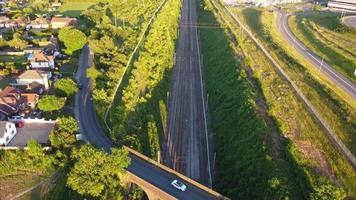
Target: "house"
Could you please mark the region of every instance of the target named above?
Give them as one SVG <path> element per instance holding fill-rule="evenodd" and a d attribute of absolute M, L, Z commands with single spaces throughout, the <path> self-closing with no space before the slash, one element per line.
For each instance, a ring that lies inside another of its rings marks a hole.
<path fill-rule="evenodd" d="M 20 16 L 16 18 L 15 21 L 18 25 L 19 26 L 24 27 L 29 23 L 29 19 L 27 17 L 23 16 Z"/>
<path fill-rule="evenodd" d="M 0 16 L 0 27 L 3 28 L 6 26 L 4 25 L 8 22 L 7 21 L 11 20 L 7 17 L 5 16 Z"/>
<path fill-rule="evenodd" d="M 26 71 L 20 75 L 18 77 L 16 80 L 17 83 L 12 85 L 22 86 L 20 85 L 25 86 L 29 87 L 27 88 L 34 87 L 30 85 L 32 84 L 33 85 L 35 81 L 38 84 L 43 85 L 46 91 L 49 87 L 48 81 L 51 77 L 51 73 L 49 72 L 40 71 L 36 70 L 28 70 Z"/>
<path fill-rule="evenodd" d="M 58 40 L 57 38 L 52 36 L 52 37 L 44 41 L 39 41 L 39 46 L 43 48 L 43 52 L 47 55 L 54 55 L 55 58 L 55 53 L 58 52 L 59 54 L 58 49 L 59 49 L 58 44 Z"/>
<path fill-rule="evenodd" d="M 22 51 L 26 54 L 32 54 L 31 58 L 32 60 L 33 55 L 39 53 L 40 53 L 44 50 L 43 49 L 42 47 L 28 47 L 26 48 Z"/>
<path fill-rule="evenodd" d="M 5 22 L 5 28 L 18 28 L 19 26 L 19 25 L 15 20 L 9 19 L 9 20 Z"/>
<path fill-rule="evenodd" d="M 37 104 L 39 99 L 39 95 L 34 93 L 24 93 L 19 89 L 11 87 L 6 87 L 5 89 L 0 92 L 0 112 L 7 116 L 9 116 L 23 110 L 29 109 L 33 109 L 35 108 Z"/>
<path fill-rule="evenodd" d="M 32 69 L 54 69 L 55 65 L 54 58 L 55 57 L 47 55 L 42 52 L 34 54 L 30 61 Z"/>
<path fill-rule="evenodd" d="M 31 23 L 26 26 L 26 29 L 32 29 L 30 28 L 37 29 L 48 29 L 50 24 L 48 20 L 44 18 L 40 17 L 42 18 L 36 18 L 35 20 L 31 21 Z"/>
<path fill-rule="evenodd" d="M 13 138 L 17 133 L 16 127 L 14 123 L 6 121 L 0 121 L 0 146 L 7 146 L 8 144 Z"/>
<path fill-rule="evenodd" d="M 76 24 L 77 20 L 76 18 L 65 18 L 53 17 L 51 21 L 51 26 L 53 29 L 57 29 L 62 28 L 68 26 L 72 26 Z"/>

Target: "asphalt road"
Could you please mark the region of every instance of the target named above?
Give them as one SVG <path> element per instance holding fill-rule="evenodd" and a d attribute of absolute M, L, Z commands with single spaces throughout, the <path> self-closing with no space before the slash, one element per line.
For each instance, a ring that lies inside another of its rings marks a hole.
<path fill-rule="evenodd" d="M 352 27 L 356 28 L 356 16 L 346 16 L 348 17 L 344 17 L 342 21 L 344 21 L 342 22 L 349 26 Z"/>
<path fill-rule="evenodd" d="M 288 25 L 288 19 L 289 15 L 281 11 L 278 14 L 277 23 L 278 29 L 287 42 L 295 48 L 304 58 L 321 72 L 338 87 L 345 91 L 349 95 L 355 99 L 356 99 L 356 85 L 342 74 L 338 72 L 321 58 L 317 56 L 311 51 L 300 41 L 295 36 L 290 29 Z"/>
<path fill-rule="evenodd" d="M 87 46 L 83 48 L 83 52 L 80 58 L 78 71 L 76 77 L 77 81 L 83 84 L 84 86 L 76 95 L 76 107 L 75 112 L 80 128 L 80 132 L 84 134 L 85 138 L 91 143 L 95 145 L 99 148 L 103 148 L 105 151 L 110 152 L 110 148 L 114 146 L 108 138 L 107 138 L 102 129 L 97 118 L 91 98 L 91 83 L 87 77 L 86 79 L 86 71 L 92 59 Z M 178 199 L 197 200 L 203 200 L 218 199 L 217 197 L 210 194 L 199 188 L 187 183 L 187 191 L 182 192 L 172 187 L 170 184 L 174 179 L 179 179 L 176 175 L 170 173 L 131 154 L 130 153 L 131 163 L 127 170 L 132 173 Z"/>
<path fill-rule="evenodd" d="M 206 110 L 205 100 L 206 101 L 204 90 L 202 72 L 202 68 L 197 30 L 197 21 L 195 0 L 184 0 L 182 8 L 179 37 L 179 41 L 176 53 L 175 66 L 173 70 L 173 77 L 171 89 L 169 97 L 168 122 L 168 128 L 165 134 L 166 140 L 163 150 L 163 163 L 177 171 L 207 186 L 211 186 L 210 149 L 207 144 L 209 144 Z"/>

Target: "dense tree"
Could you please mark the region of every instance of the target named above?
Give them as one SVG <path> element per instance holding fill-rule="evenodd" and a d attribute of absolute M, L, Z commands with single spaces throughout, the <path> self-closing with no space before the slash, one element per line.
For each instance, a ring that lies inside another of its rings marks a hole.
<path fill-rule="evenodd" d="M 341 200 L 345 199 L 346 195 L 344 190 L 329 183 L 320 183 L 318 186 L 314 187 L 314 191 L 315 192 L 311 193 L 310 198 L 312 200 Z"/>
<path fill-rule="evenodd" d="M 72 27 L 63 27 L 59 32 L 59 38 L 64 44 L 66 48 L 65 51 L 66 53 L 71 55 L 74 52 L 83 48 L 87 41 L 86 35 L 81 31 Z"/>
<path fill-rule="evenodd" d="M 106 154 L 103 150 L 99 150 L 89 145 L 84 145 L 80 149 L 73 150 L 72 157 L 75 161 L 74 167 L 71 170 L 68 177 L 67 184 L 74 190 L 83 195 L 90 195 L 90 196 L 102 199 L 117 199 L 123 189 L 120 184 L 120 180 L 125 173 L 125 170 L 131 162 L 128 156 L 128 150 L 113 148 L 111 154 Z"/>
<path fill-rule="evenodd" d="M 74 118 L 70 116 L 68 117 L 62 116 L 64 117 L 60 117 L 55 131 L 50 134 L 50 139 L 52 146 L 58 148 L 62 147 L 66 145 L 72 145 L 76 142 L 76 138 L 75 135 L 79 130 L 78 124 Z"/>
<path fill-rule="evenodd" d="M 1 38 L 0 41 L 0 49 L 4 48 L 4 47 L 8 46 L 8 43 L 5 39 Z"/>
<path fill-rule="evenodd" d="M 33 9 L 29 7 L 27 7 L 23 9 L 23 12 L 27 15 L 29 15 L 33 13 Z"/>
<path fill-rule="evenodd" d="M 65 99 L 56 97 L 57 96 L 51 95 L 45 95 L 39 100 L 38 104 L 38 108 L 43 111 L 50 112 L 54 111 L 59 110 L 63 107 L 65 103 Z"/>
<path fill-rule="evenodd" d="M 149 143 L 151 154 L 151 158 L 156 159 L 158 159 L 158 151 L 160 150 L 160 146 L 158 132 L 153 116 L 150 116 L 151 120 L 147 125 L 148 131 Z"/>
<path fill-rule="evenodd" d="M 8 41 L 8 44 L 9 46 L 14 48 L 23 50 L 28 44 L 28 42 L 22 38 L 21 34 L 19 33 L 14 33 L 13 38 L 12 40 Z"/>
<path fill-rule="evenodd" d="M 74 95 L 77 91 L 77 87 L 75 82 L 70 78 L 62 78 L 64 79 L 57 80 L 54 85 L 55 91 L 58 96 L 65 97 L 70 97 Z"/>

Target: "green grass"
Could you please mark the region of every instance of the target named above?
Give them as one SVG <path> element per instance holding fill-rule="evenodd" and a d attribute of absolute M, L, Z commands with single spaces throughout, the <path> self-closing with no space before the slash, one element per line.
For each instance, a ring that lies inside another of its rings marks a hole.
<path fill-rule="evenodd" d="M 1 77 L 0 84 L 0 88 L 3 89 L 7 86 L 9 86 L 9 82 L 10 83 L 13 81 L 11 77 L 7 76 L 3 77 Z"/>
<path fill-rule="evenodd" d="M 59 13 L 65 15 L 63 16 L 75 17 L 79 17 L 82 11 L 87 9 L 91 6 L 98 2 L 98 0 L 87 0 L 85 1 L 66 1 L 58 10 Z"/>
<path fill-rule="evenodd" d="M 0 55 L 0 62 L 9 62 L 22 63 L 26 61 L 25 56 L 21 56 L 9 55 Z"/>
<path fill-rule="evenodd" d="M 356 29 L 348 27 L 341 23 L 338 15 L 332 13 L 318 12 L 311 12 L 307 13 L 300 13 L 295 17 L 291 17 L 289 23 L 292 30 L 303 43 L 317 55 L 325 60 L 329 64 L 352 80 L 356 82 L 356 76 L 354 76 L 354 72 L 356 64 Z"/>
<path fill-rule="evenodd" d="M 333 92 L 322 85 L 298 62 L 297 58 L 290 49 L 285 49 L 288 45 L 282 42 L 281 36 L 277 32 L 275 24 L 275 16 L 271 13 L 253 9 L 234 9 L 234 12 L 260 37 L 267 47 L 272 55 L 277 61 L 287 72 L 298 85 L 313 104 L 351 150 L 355 151 L 354 139 L 355 125 L 355 111 L 346 103 L 337 97 Z M 275 93 L 284 86 L 279 84 L 275 85 L 267 80 L 271 77 L 270 69 L 273 67 L 265 67 L 266 63 L 262 63 L 263 58 L 256 58 L 251 50 L 246 53 L 247 57 L 251 56 L 249 61 L 255 69 L 263 87 L 264 92 L 271 108 L 271 114 L 276 117 L 281 130 L 288 137 L 292 139 L 296 147 L 295 151 L 303 150 L 301 144 L 310 143 L 317 150 L 323 152 L 328 167 L 342 184 L 350 198 L 356 198 L 356 173 L 344 157 L 333 146 L 318 126 L 307 112 L 300 106 L 300 102 L 290 92 L 286 87 L 282 97 Z M 320 162 L 311 160 L 306 153 L 304 157 L 294 153 L 299 163 L 304 166 L 306 171 L 310 175 L 313 185 L 317 185 L 321 178 L 315 172 Z M 325 176 L 337 183 L 331 174 Z M 245 50 L 252 49 L 244 46 Z"/>
<path fill-rule="evenodd" d="M 307 198 L 312 190 L 308 176 L 299 164 L 291 152 L 296 152 L 295 147 L 289 140 L 282 140 L 278 152 L 274 153 L 275 145 L 272 138 L 273 131 L 278 131 L 277 123 L 268 124 L 264 117 L 260 116 L 259 107 L 256 102 L 260 100 L 260 92 L 259 84 L 246 72 L 245 61 L 241 55 L 242 52 L 236 52 L 233 42 L 236 38 L 231 38 L 231 31 L 217 28 L 200 28 L 200 36 L 204 58 L 204 70 L 207 94 L 209 92 L 209 112 L 211 120 L 211 130 L 214 134 L 214 151 L 216 155 L 215 176 L 213 188 L 232 199 L 302 199 Z M 199 24 L 218 24 L 211 10 L 212 6 L 207 0 L 205 5 L 201 3 L 199 10 Z M 276 93 L 283 91 L 283 87 L 275 89 Z M 253 59 L 258 59 L 265 63 L 265 60 L 254 57 Z M 274 86 L 284 86 L 275 82 Z M 279 95 L 284 98 L 283 94 Z"/>

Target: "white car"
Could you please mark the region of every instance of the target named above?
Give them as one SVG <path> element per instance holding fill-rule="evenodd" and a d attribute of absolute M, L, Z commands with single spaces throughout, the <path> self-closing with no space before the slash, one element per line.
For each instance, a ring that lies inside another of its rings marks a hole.
<path fill-rule="evenodd" d="M 178 189 L 184 192 L 186 189 L 188 187 L 181 182 L 177 180 L 173 180 L 171 183 L 171 185 L 177 189 Z"/>

